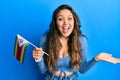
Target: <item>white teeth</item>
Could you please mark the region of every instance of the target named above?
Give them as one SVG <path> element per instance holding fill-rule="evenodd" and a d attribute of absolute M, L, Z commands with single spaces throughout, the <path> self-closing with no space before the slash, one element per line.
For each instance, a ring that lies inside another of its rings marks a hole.
<path fill-rule="evenodd" d="M 68 27 L 63 27 L 63 29 L 68 29 Z"/>
<path fill-rule="evenodd" d="M 63 26 L 63 29 L 68 29 L 70 27 L 66 26 Z"/>

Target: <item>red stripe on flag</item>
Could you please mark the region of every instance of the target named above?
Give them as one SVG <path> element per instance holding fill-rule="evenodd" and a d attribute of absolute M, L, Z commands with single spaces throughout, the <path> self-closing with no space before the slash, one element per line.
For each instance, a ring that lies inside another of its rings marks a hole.
<path fill-rule="evenodd" d="M 20 62 L 22 62 L 23 64 L 25 53 L 27 44 L 26 44 L 22 46 L 20 58 Z"/>
<path fill-rule="evenodd" d="M 23 63 L 26 49 L 26 46 L 30 43 L 24 43 L 20 48 L 18 40 L 20 38 L 16 37 L 15 41 L 14 50 L 14 55 L 19 62 Z M 22 39 L 21 37 L 20 39 Z M 24 39 L 23 38 L 23 40 L 24 40 Z"/>

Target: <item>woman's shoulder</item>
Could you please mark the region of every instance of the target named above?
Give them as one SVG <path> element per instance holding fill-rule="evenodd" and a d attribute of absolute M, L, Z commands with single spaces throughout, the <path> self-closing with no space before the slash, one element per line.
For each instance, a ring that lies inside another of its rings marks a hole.
<path fill-rule="evenodd" d="M 87 37 L 83 35 L 79 37 L 79 39 L 82 49 L 81 54 L 84 55 L 87 53 L 87 47 L 88 49 L 87 41 Z"/>
<path fill-rule="evenodd" d="M 39 47 L 42 47 L 44 51 L 45 49 L 46 43 L 48 34 L 50 33 L 46 32 L 43 34 L 42 35 L 40 38 L 39 43 Z"/>
<path fill-rule="evenodd" d="M 49 33 L 47 30 L 46 32 L 41 35 L 40 38 L 40 42 L 42 43 L 46 41 Z"/>
<path fill-rule="evenodd" d="M 49 34 L 49 32 L 47 31 L 45 33 L 44 32 L 40 38 L 40 39 L 44 40 L 45 38 L 46 40 Z"/>
<path fill-rule="evenodd" d="M 80 35 L 79 37 L 79 41 L 82 42 L 84 42 L 85 41 L 86 43 L 87 37 L 84 35 Z"/>

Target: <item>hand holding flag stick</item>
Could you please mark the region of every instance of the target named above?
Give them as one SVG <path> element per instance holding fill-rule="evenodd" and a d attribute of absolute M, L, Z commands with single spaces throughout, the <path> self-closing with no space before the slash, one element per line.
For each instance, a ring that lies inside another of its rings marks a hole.
<path fill-rule="evenodd" d="M 37 48 L 39 48 L 32 43 L 25 39 L 21 36 L 18 34 L 17 34 L 15 42 L 14 51 L 14 55 L 18 61 L 19 60 L 22 64 L 24 60 L 24 58 L 26 47 L 29 43 L 30 44 L 34 47 Z M 47 55 L 48 57 L 49 55 L 45 52 L 43 50 L 43 53 Z"/>
<path fill-rule="evenodd" d="M 38 48 L 38 47 L 33 44 L 34 43 L 29 42 L 29 45 L 30 43 L 33 47 Z M 48 57 L 49 55 L 45 52 L 43 50 L 43 53 L 47 55 Z"/>

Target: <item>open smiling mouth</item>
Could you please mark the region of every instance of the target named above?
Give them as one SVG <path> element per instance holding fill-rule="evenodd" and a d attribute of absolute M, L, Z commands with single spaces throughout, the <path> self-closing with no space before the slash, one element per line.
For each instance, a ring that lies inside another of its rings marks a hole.
<path fill-rule="evenodd" d="M 62 27 L 63 33 L 67 33 L 69 31 L 70 27 Z"/>

